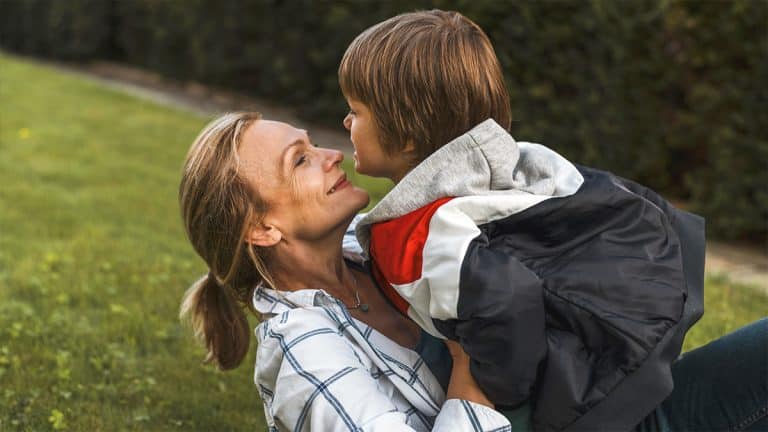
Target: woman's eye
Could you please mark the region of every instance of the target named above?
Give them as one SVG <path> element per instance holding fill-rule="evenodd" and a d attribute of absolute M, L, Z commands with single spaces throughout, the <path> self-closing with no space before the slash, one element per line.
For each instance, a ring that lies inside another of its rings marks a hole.
<path fill-rule="evenodd" d="M 295 165 L 296 166 L 298 166 L 302 164 L 306 161 L 307 157 L 305 154 L 303 154 L 296 160 Z"/>

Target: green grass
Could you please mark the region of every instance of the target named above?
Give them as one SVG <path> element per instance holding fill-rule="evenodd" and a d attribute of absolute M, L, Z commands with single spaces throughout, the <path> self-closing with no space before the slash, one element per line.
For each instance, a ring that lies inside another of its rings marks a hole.
<path fill-rule="evenodd" d="M 0 430 L 263 430 L 262 407 L 252 381 L 253 351 L 238 370 L 222 373 L 200 364 L 203 353 L 176 319 L 181 294 L 206 269 L 184 238 L 178 211 L 176 193 L 182 161 L 187 148 L 207 119 L 132 98 L 88 81 L 0 54 L 0 295 Z M 768 307 L 768 300 L 754 291 L 731 286 L 725 278 L 708 279 L 707 316 L 691 333 L 685 347 L 694 347 L 759 317 Z M 386 191 L 388 184 L 353 175 L 357 182 L 372 188 L 374 201 Z"/>
<path fill-rule="evenodd" d="M 683 350 L 688 351 L 705 344 L 710 341 L 766 316 L 768 309 L 768 297 L 754 287 L 737 284 L 730 281 L 726 275 L 722 274 L 708 275 L 705 282 L 705 314 L 688 333 L 684 343 Z"/>

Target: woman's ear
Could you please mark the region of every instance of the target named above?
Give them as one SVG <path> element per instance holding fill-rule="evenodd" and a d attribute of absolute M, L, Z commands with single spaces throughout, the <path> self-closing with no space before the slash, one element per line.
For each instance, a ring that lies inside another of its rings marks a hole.
<path fill-rule="evenodd" d="M 247 242 L 253 245 L 263 247 L 268 247 L 276 245 L 282 238 L 282 233 L 274 226 L 266 224 L 260 222 L 252 225 L 246 237 Z"/>

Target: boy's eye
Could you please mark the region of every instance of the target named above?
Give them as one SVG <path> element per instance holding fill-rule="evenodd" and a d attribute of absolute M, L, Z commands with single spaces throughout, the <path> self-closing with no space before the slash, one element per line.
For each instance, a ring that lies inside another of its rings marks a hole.
<path fill-rule="evenodd" d="M 348 115 L 356 115 L 356 112 L 354 110 L 350 109 L 348 113 Z"/>

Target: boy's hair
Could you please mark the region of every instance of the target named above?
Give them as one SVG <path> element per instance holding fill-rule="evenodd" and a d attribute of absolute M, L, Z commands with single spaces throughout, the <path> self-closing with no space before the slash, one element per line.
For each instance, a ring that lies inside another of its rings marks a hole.
<path fill-rule="evenodd" d="M 385 152 L 390 155 L 402 150 L 409 141 L 416 147 L 415 163 L 422 161 L 436 150 L 490 117 L 509 131 L 512 118 L 508 94 L 499 62 L 488 38 L 479 26 L 458 12 L 433 10 L 401 14 L 371 27 L 359 35 L 347 48 L 339 68 L 339 83 L 345 96 L 366 104 L 374 115 L 379 141 Z"/>

